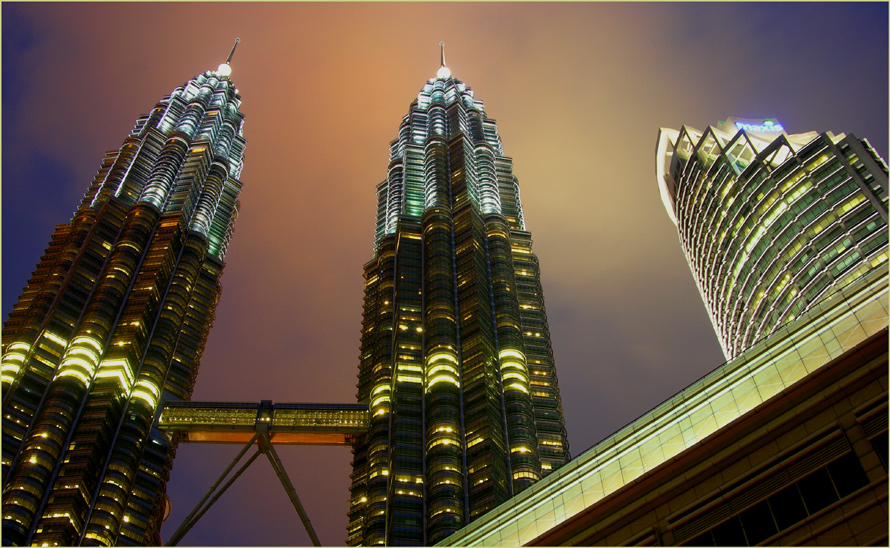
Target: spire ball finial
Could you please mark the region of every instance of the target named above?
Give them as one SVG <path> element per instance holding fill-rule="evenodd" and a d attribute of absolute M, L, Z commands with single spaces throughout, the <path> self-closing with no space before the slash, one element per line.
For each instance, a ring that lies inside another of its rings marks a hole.
<path fill-rule="evenodd" d="M 216 72 L 222 77 L 227 77 L 231 75 L 231 69 L 230 62 L 233 56 L 235 50 L 239 42 L 240 42 L 240 38 L 236 37 L 235 41 L 231 50 L 224 64 L 220 64 Z"/>
<path fill-rule="evenodd" d="M 451 76 L 450 70 L 446 66 L 445 62 L 444 49 L 444 41 L 440 41 L 440 48 L 441 62 L 440 67 L 437 72 L 437 78 L 441 79 L 445 79 Z"/>

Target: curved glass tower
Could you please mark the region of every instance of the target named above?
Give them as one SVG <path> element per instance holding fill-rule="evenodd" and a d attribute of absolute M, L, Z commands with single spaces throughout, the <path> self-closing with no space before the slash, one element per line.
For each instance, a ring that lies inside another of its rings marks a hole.
<path fill-rule="evenodd" d="M 151 112 L 139 119 L 119 150 L 107 152 L 99 171 L 70 222 L 57 226 L 48 248 L 2 331 L 3 444 L 3 544 L 47 545 L 103 544 L 160 545 L 159 529 L 165 509 L 165 486 L 176 447 L 155 428 L 160 401 L 189 398 L 219 295 L 224 256 L 238 211 L 243 150 L 241 101 L 226 64 L 195 77 L 160 101 Z"/>
<path fill-rule="evenodd" d="M 887 166 L 868 143 L 851 135 L 813 132 L 789 136 L 776 121 L 729 119 L 702 132 L 685 126 L 679 131 L 663 128 L 659 131 L 656 166 L 659 186 L 667 213 L 677 226 L 682 247 L 728 360 L 804 312 L 813 304 L 887 260 Z"/>
<path fill-rule="evenodd" d="M 437 77 L 427 82 L 401 123 L 398 136 L 391 144 L 387 178 L 377 186 L 378 202 L 374 258 L 365 265 L 365 293 L 357 401 L 370 405 L 371 421 L 368 438 L 355 447 L 347 544 L 429 545 L 437 542 L 565 463 L 569 454 L 537 263 L 524 222 L 511 158 L 504 156 L 495 121 L 486 116 L 483 103 L 445 67 L 444 56 Z"/>

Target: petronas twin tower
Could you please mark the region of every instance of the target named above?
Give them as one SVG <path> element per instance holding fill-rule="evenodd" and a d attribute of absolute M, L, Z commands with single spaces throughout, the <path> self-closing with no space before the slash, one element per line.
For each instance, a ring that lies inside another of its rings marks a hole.
<path fill-rule="evenodd" d="M 119 150 L 109 152 L 72 221 L 57 227 L 48 248 L 2 331 L 3 435 L 3 544 L 160 544 L 159 526 L 168 507 L 164 493 L 176 445 L 155 428 L 162 401 L 189 399 L 220 291 L 219 277 L 237 213 L 244 144 L 240 102 L 226 63 L 185 83 L 139 120 Z M 419 93 L 393 142 L 386 180 L 379 184 L 374 258 L 365 265 L 365 297 L 357 398 L 372 412 L 369 432 L 354 448 L 348 544 L 434 544 L 567 462 L 569 454 L 536 257 L 524 223 L 511 158 L 504 156 L 496 125 L 470 90 L 443 65 Z"/>
<path fill-rule="evenodd" d="M 58 225 L 47 250 L 2 331 L 3 445 L 3 545 L 160 544 L 159 528 L 167 505 L 164 491 L 176 446 L 155 427 L 161 401 L 189 399 L 220 291 L 219 278 L 238 209 L 243 151 L 241 101 L 224 65 L 193 78 L 160 101 L 150 113 L 139 119 L 119 150 L 109 152 L 70 223 Z"/>
<path fill-rule="evenodd" d="M 367 440 L 355 448 L 347 544 L 427 545 L 434 544 L 567 462 L 569 454 L 537 262 L 524 221 L 511 159 L 504 155 L 495 122 L 486 116 L 483 103 L 444 66 L 444 59 L 437 75 L 424 86 L 400 125 L 398 137 L 391 144 L 387 178 L 377 186 L 378 203 L 374 258 L 365 265 L 365 295 L 357 398 L 370 407 L 371 424 Z"/>

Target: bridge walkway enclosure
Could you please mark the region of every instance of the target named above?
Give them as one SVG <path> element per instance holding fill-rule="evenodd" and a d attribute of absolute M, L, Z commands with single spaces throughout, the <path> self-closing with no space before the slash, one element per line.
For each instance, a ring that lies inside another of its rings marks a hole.
<path fill-rule="evenodd" d="M 273 443 L 291 445 L 351 445 L 357 436 L 367 432 L 369 421 L 368 405 L 352 404 L 273 403 L 269 400 L 258 403 L 171 401 L 163 405 L 158 427 L 169 434 L 180 433 L 180 443 L 221 443 L 246 444 L 263 425 Z"/>
<path fill-rule="evenodd" d="M 172 401 L 164 403 L 157 427 L 179 443 L 244 444 L 243 448 L 166 543 L 174 547 L 183 537 L 261 453 L 266 455 L 289 497 L 314 545 L 321 546 L 318 538 L 274 447 L 275 444 L 296 445 L 333 445 L 352 446 L 359 436 L 367 432 L 369 421 L 369 408 L 364 404 L 334 404 L 274 403 L 266 400 L 257 403 Z M 256 451 L 221 487 L 219 486 L 254 443 L 258 446 Z"/>

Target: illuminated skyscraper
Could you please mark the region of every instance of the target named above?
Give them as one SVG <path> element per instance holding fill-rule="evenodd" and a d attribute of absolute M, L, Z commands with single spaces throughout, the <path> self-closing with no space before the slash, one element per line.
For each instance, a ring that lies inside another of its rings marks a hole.
<path fill-rule="evenodd" d="M 159 529 L 165 509 L 165 487 L 175 448 L 156 428 L 160 400 L 189 399 L 220 291 L 219 277 L 239 206 L 243 152 L 241 100 L 230 78 L 229 63 L 195 77 L 160 101 L 151 112 L 139 119 L 119 150 L 106 153 L 98 173 L 70 222 L 58 226 L 44 255 L 2 331 L 2 391 L 3 544 L 48 545 L 97 544 L 160 544 Z"/>
<path fill-rule="evenodd" d="M 387 179 L 377 186 L 378 202 L 374 258 L 364 266 L 366 280 L 357 401 L 370 405 L 371 422 L 367 439 L 355 447 L 347 544 L 419 545 L 434 544 L 567 462 L 569 454 L 536 256 L 524 223 L 511 157 L 504 156 L 495 121 L 486 116 L 483 103 L 445 67 L 444 56 L 437 76 L 426 83 L 402 121 L 397 138 L 391 144 Z"/>
<path fill-rule="evenodd" d="M 838 290 L 887 260 L 887 165 L 867 142 L 852 135 L 813 132 L 789 136 L 775 120 L 743 120 L 731 118 L 702 132 L 685 126 L 680 130 L 660 129 L 657 155 L 658 181 L 666 211 L 677 226 L 682 247 L 727 359 L 731 358 L 801 314 L 829 294 Z"/>

